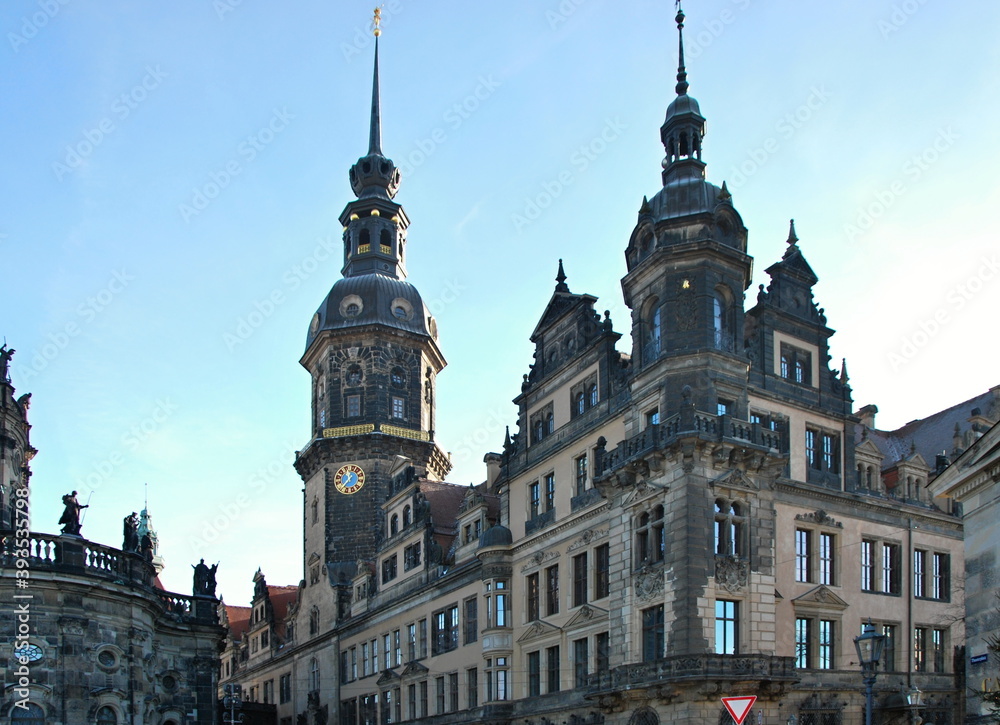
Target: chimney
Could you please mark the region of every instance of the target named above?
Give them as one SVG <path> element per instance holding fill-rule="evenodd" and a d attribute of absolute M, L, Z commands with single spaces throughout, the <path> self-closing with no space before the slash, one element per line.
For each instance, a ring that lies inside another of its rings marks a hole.
<path fill-rule="evenodd" d="M 873 404 L 869 404 L 857 411 L 857 414 L 860 419 L 862 425 L 867 428 L 875 429 L 875 416 L 878 412 L 877 406 Z"/>

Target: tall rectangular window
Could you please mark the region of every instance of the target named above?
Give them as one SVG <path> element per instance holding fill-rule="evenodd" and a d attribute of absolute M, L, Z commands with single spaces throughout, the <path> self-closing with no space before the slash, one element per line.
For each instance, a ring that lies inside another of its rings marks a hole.
<path fill-rule="evenodd" d="M 530 622 L 539 619 L 540 609 L 539 574 L 536 572 L 526 576 L 526 606 L 527 620 Z"/>
<path fill-rule="evenodd" d="M 581 495 L 586 491 L 587 477 L 587 456 L 583 455 L 575 459 L 576 495 Z"/>
<path fill-rule="evenodd" d="M 537 480 L 529 485 L 529 519 L 532 519 L 538 516 L 540 512 L 540 483 Z"/>
<path fill-rule="evenodd" d="M 384 668 L 387 670 L 393 667 L 391 639 L 391 634 L 385 634 L 383 640 L 383 646 Z"/>
<path fill-rule="evenodd" d="M 459 709 L 459 676 L 457 672 L 448 674 L 449 694 L 449 711 L 454 712 Z"/>
<path fill-rule="evenodd" d="M 896 669 L 896 658 L 895 654 L 896 648 L 896 625 L 885 624 L 882 628 L 882 634 L 886 637 L 882 656 L 883 664 L 883 670 L 886 672 L 894 672 Z"/>
<path fill-rule="evenodd" d="M 817 444 L 818 432 L 807 428 L 805 437 L 806 451 L 806 461 L 809 468 L 820 469 L 820 460 L 817 448 Z"/>
<path fill-rule="evenodd" d="M 582 638 L 574 641 L 573 646 L 574 676 L 575 688 L 581 688 L 586 687 L 589 661 L 589 644 L 587 638 Z"/>
<path fill-rule="evenodd" d="M 795 543 L 796 549 L 795 553 L 796 577 L 796 582 L 810 582 L 812 565 L 811 558 L 812 554 L 811 549 L 811 532 L 803 529 L 796 529 L 795 534 Z"/>
<path fill-rule="evenodd" d="M 901 581 L 900 564 L 900 546 L 896 544 L 883 543 L 882 570 L 882 592 L 888 594 L 899 594 Z"/>
<path fill-rule="evenodd" d="M 941 629 L 933 629 L 931 632 L 931 640 L 933 673 L 941 673 L 945 672 L 944 644 L 944 637 L 945 631 Z"/>
<path fill-rule="evenodd" d="M 436 702 L 436 707 L 435 714 L 441 714 L 445 713 L 445 676 L 440 676 L 435 678 Z"/>
<path fill-rule="evenodd" d="M 917 597 L 922 597 L 926 595 L 926 581 L 925 577 L 927 558 L 927 552 L 922 550 L 914 549 L 913 570 L 913 595 Z"/>
<path fill-rule="evenodd" d="M 408 685 L 407 691 L 408 699 L 408 719 L 415 719 L 419 716 L 417 708 L 417 688 L 416 683 Z M 348 725 L 354 725 L 353 720 Z"/>
<path fill-rule="evenodd" d="M 920 627 L 915 627 L 913 631 L 913 665 L 914 671 L 923 672 L 927 670 L 926 654 L 927 646 L 927 632 L 926 628 Z"/>
<path fill-rule="evenodd" d="M 553 472 L 544 476 L 545 486 L 545 511 L 548 512 L 554 510 L 555 482 L 555 478 Z"/>
<path fill-rule="evenodd" d="M 934 599 L 943 600 L 950 599 L 949 585 L 949 579 L 950 559 L 948 554 L 940 553 L 934 553 L 932 559 L 931 584 L 931 595 Z"/>
<path fill-rule="evenodd" d="M 347 395 L 345 399 L 345 416 L 349 418 L 361 416 L 361 396 L 356 394 Z"/>
<path fill-rule="evenodd" d="M 559 613 L 559 576 L 558 565 L 546 568 L 547 594 L 546 600 L 547 602 L 547 615 L 551 616 Z"/>
<path fill-rule="evenodd" d="M 831 586 L 835 585 L 835 572 L 834 568 L 835 546 L 835 535 L 826 533 L 820 533 L 819 544 L 820 584 Z"/>
<path fill-rule="evenodd" d="M 739 650 L 738 638 L 739 634 L 739 624 L 738 617 L 739 605 L 737 601 L 717 600 L 715 610 L 715 633 L 716 637 L 715 648 L 715 654 L 737 654 Z"/>
<path fill-rule="evenodd" d="M 391 417 L 395 419 L 406 419 L 406 402 L 404 398 L 400 396 L 391 396 Z"/>
<path fill-rule="evenodd" d="M 604 544 L 595 548 L 595 568 L 594 597 L 599 600 L 610 595 L 610 582 L 609 578 L 610 570 L 610 553 L 609 544 Z"/>
<path fill-rule="evenodd" d="M 413 661 L 417 659 L 416 640 L 416 623 L 407 624 L 407 651 L 408 661 Z"/>
<path fill-rule="evenodd" d="M 478 669 L 474 667 L 467 670 L 467 708 L 471 709 L 478 706 Z"/>
<path fill-rule="evenodd" d="M 825 433 L 822 435 L 823 457 L 822 463 L 823 469 L 831 473 L 839 473 L 840 462 L 839 441 L 839 435 Z"/>
<path fill-rule="evenodd" d="M 810 666 L 811 654 L 811 620 L 804 618 L 797 618 L 795 621 L 795 663 L 797 668 L 807 668 Z"/>
<path fill-rule="evenodd" d="M 875 581 L 874 577 L 875 565 L 875 543 L 864 539 L 861 543 L 861 587 L 862 591 L 875 591 Z"/>
<path fill-rule="evenodd" d="M 580 606 L 588 602 L 587 594 L 588 580 L 587 552 L 578 555 L 573 558 L 573 576 L 574 580 L 573 591 L 573 606 Z"/>
<path fill-rule="evenodd" d="M 495 619 L 494 624 L 498 627 L 505 627 L 510 626 L 509 615 L 509 596 L 507 586 L 507 582 L 503 580 L 497 580 L 495 583 Z"/>
<path fill-rule="evenodd" d="M 393 645 L 395 666 L 399 666 L 403 664 L 401 645 L 401 633 L 399 629 L 393 631 Z"/>
<path fill-rule="evenodd" d="M 426 717 L 429 713 L 429 707 L 428 703 L 429 699 L 428 692 L 428 680 L 422 680 L 419 684 L 420 717 Z"/>
<path fill-rule="evenodd" d="M 599 674 L 605 674 L 609 672 L 610 668 L 610 636 L 608 632 L 602 632 L 595 635 L 595 671 Z"/>
<path fill-rule="evenodd" d="M 478 601 L 475 597 L 465 600 L 464 633 L 464 644 L 468 645 L 477 641 L 478 637 Z"/>
<path fill-rule="evenodd" d="M 541 694 L 541 690 L 540 651 L 534 651 L 527 654 L 528 697 L 533 697 Z"/>
<path fill-rule="evenodd" d="M 427 644 L 428 640 L 427 623 L 427 619 L 423 619 L 418 622 L 419 644 L 419 657 L 424 659 L 427 655 Z"/>
<path fill-rule="evenodd" d="M 642 611 L 642 654 L 644 662 L 651 662 L 663 657 L 665 641 L 664 620 L 664 608 L 662 604 Z"/>
<path fill-rule="evenodd" d="M 552 693 L 560 690 L 560 650 L 559 646 L 554 646 L 546 648 L 547 686 L 547 692 Z"/>
<path fill-rule="evenodd" d="M 819 658 L 818 667 L 821 669 L 834 669 L 835 642 L 835 622 L 830 620 L 820 620 L 819 625 Z"/>

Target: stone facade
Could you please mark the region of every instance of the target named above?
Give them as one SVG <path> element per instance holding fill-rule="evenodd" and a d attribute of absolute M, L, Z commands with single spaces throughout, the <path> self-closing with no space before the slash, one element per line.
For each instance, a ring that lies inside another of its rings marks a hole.
<path fill-rule="evenodd" d="M 348 725 L 401 722 L 595 725 L 727 722 L 722 696 L 757 696 L 753 719 L 828 725 L 862 722 L 863 698 L 853 639 L 869 619 L 890 639 L 876 691 L 876 720 L 885 724 L 911 720 L 901 695 L 918 686 L 925 694 L 924 718 L 939 725 L 962 720 L 963 525 L 949 502 L 938 506 L 926 490 L 936 472 L 925 461 L 942 436 L 928 435 L 897 451 L 900 433 L 876 430 L 872 405 L 855 416 L 846 364 L 831 366 L 827 317 L 812 296 L 817 280 L 790 224 L 787 249 L 747 310 L 751 265 L 745 228 L 728 189 L 707 182 L 702 154 L 706 123 L 688 89 L 683 62 L 661 134 L 665 150 L 662 190 L 643 200 L 625 250 L 628 272 L 622 282 L 631 352 L 617 349 L 622 336 L 592 295 L 572 293 L 561 260 L 551 296 L 530 336 L 535 354 L 515 400 L 517 420 L 500 453 L 486 454 L 486 479 L 477 487 L 446 484 L 448 465 L 433 440 L 434 382 L 443 365 L 433 320 L 407 316 L 421 304 L 415 288 L 402 286 L 401 238 L 408 221 L 395 201 L 399 172 L 380 152 L 377 49 L 371 144 L 350 175 L 357 198 L 345 210 L 345 277 L 336 283 L 314 319 L 302 364 L 314 375 L 314 434 L 296 465 L 305 482 L 305 573 L 295 607 L 266 626 L 286 632 L 261 655 L 250 631 L 231 630 L 222 678 L 268 696 L 277 725 L 337 722 Z M 367 479 L 359 490 L 345 465 L 362 468 Z M 419 401 L 411 381 L 420 368 L 426 379 Z M 412 301 L 396 313 L 389 296 Z M 375 259 L 375 233 L 388 235 Z"/>

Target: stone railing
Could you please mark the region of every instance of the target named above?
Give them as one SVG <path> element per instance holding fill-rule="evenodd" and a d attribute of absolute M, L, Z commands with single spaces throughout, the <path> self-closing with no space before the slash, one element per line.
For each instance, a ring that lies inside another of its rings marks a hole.
<path fill-rule="evenodd" d="M 152 564 L 136 553 L 126 552 L 75 536 L 38 533 L 31 533 L 25 538 L 10 534 L 0 536 L 0 569 L 15 568 L 26 568 L 34 579 L 43 573 L 68 574 L 100 579 L 122 586 L 145 589 L 153 593 L 166 612 L 183 621 L 212 624 L 217 622 L 216 599 L 209 597 L 193 597 L 164 591 L 152 587 L 156 574 Z M 27 565 L 19 565 L 17 561 L 25 561 Z"/>
<path fill-rule="evenodd" d="M 726 440 L 776 451 L 784 451 L 782 434 L 756 423 L 736 419 L 728 415 L 713 415 L 696 411 L 692 408 L 665 419 L 661 423 L 650 425 L 636 435 L 622 441 L 613 449 L 597 449 L 595 457 L 595 478 L 608 474 L 656 450 L 661 450 L 681 438 L 691 436 L 720 441 Z"/>
<path fill-rule="evenodd" d="M 593 674 L 588 677 L 588 693 L 593 695 L 671 683 L 712 680 L 741 681 L 796 682 L 800 677 L 794 665 L 794 658 L 763 655 L 727 655 L 703 654 L 699 655 L 669 657 L 649 662 L 619 666 L 607 672 Z"/>

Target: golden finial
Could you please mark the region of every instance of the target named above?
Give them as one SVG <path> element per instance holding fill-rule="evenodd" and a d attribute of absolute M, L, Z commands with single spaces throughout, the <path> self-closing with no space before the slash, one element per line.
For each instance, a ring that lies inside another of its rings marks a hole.
<path fill-rule="evenodd" d="M 380 24 L 381 20 L 381 8 L 377 6 L 374 10 L 373 33 L 375 37 L 379 37 L 381 34 Z"/>

